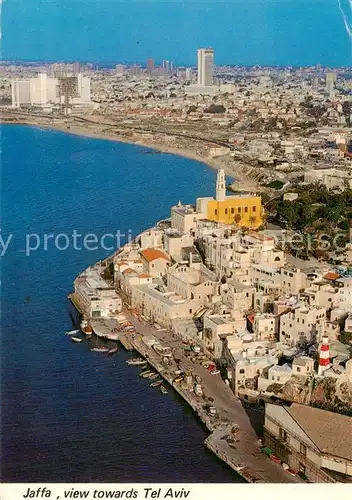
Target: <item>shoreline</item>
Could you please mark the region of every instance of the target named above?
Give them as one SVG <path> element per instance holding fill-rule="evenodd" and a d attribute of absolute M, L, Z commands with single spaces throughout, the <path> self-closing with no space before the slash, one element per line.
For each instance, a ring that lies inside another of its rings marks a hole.
<path fill-rule="evenodd" d="M 300 482 L 299 478 L 290 476 L 279 464 L 271 460 L 262 453 L 263 445 L 256 432 L 247 413 L 240 400 L 218 375 L 209 374 L 206 369 L 196 360 L 192 360 L 190 367 L 182 354 L 177 354 L 184 347 L 180 338 L 166 329 L 158 330 L 140 318 L 134 315 L 130 305 L 126 303 L 121 311 L 135 328 L 135 333 L 129 333 L 121 329 L 113 340 L 120 343 L 126 351 L 135 351 L 146 360 L 149 364 L 171 388 L 175 390 L 182 399 L 192 410 L 195 416 L 204 426 L 208 434 L 203 441 L 204 446 L 248 483 L 295 483 Z M 202 382 L 203 393 L 200 397 L 189 386 L 185 387 L 175 381 L 175 367 L 178 371 L 182 367 L 189 370 L 193 375 L 200 375 Z M 148 343 L 143 341 L 144 336 L 148 337 L 153 336 L 164 346 L 171 348 L 174 353 L 173 361 L 165 365 L 162 361 L 162 355 L 155 350 Z M 83 306 L 75 300 L 75 291 L 67 296 L 78 312 L 84 315 Z M 209 400 L 216 409 L 216 417 L 208 415 Z M 111 256 L 95 264 L 101 269 L 104 262 L 106 265 Z M 233 433 L 234 426 L 239 428 L 239 436 Z M 97 337 L 102 337 L 95 330 L 93 325 L 93 331 Z M 105 340 L 110 338 L 104 334 Z M 176 362 L 175 355 L 180 359 Z"/>
<path fill-rule="evenodd" d="M 215 159 L 198 154 L 194 149 L 170 146 L 164 143 L 158 142 L 154 142 L 147 140 L 143 140 L 143 132 L 136 130 L 133 133 L 142 135 L 136 139 L 117 132 L 104 132 L 104 128 L 117 127 L 117 125 L 113 124 L 97 122 L 96 127 L 101 129 L 96 132 L 90 129 L 95 123 L 90 121 L 90 125 L 79 126 L 75 123 L 69 123 L 69 129 L 66 123 L 52 123 L 42 122 L 39 120 L 50 120 L 51 118 L 44 118 L 29 116 L 28 117 L 12 115 L 13 120 L 9 121 L 0 116 L 0 124 L 17 125 L 25 125 L 43 129 L 59 131 L 67 134 L 94 139 L 113 141 L 142 147 L 150 149 L 162 154 L 170 154 L 196 161 L 215 171 L 222 167 L 225 171 L 226 175 L 232 178 L 234 182 L 238 182 L 244 185 L 244 189 L 253 190 L 258 186 L 257 182 L 240 171 L 240 166 L 232 168 L 228 163 L 231 158 L 227 155 Z M 191 143 L 195 144 L 194 140 L 188 139 Z M 57 117 L 57 120 L 64 120 Z"/>

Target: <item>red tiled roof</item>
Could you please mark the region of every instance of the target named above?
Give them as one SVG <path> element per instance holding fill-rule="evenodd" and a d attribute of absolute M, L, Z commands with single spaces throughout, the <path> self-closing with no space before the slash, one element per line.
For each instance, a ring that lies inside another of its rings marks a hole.
<path fill-rule="evenodd" d="M 170 260 L 168 255 L 162 251 L 158 249 L 150 248 L 148 248 L 140 252 L 142 257 L 148 262 L 161 258 L 165 260 Z"/>
<path fill-rule="evenodd" d="M 325 278 L 323 279 L 331 280 L 335 280 L 341 277 L 341 275 L 337 273 L 331 272 L 326 273 L 323 277 Z"/>

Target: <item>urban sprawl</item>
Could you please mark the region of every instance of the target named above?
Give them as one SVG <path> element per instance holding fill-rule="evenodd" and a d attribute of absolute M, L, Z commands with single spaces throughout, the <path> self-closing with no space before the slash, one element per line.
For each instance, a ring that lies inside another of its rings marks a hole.
<path fill-rule="evenodd" d="M 306 68 L 214 67 L 214 49 L 199 49 L 197 68 L 181 68 L 166 59 L 159 66 L 150 58 L 145 65 L 118 65 L 112 68 L 76 63 L 35 64 L 3 63 L 0 69 L 1 122 L 34 124 L 81 134 L 126 141 L 199 159 L 218 169 L 214 197 L 198 197 L 193 205 L 178 203 L 171 207 L 171 213 L 106 259 L 78 275 L 71 298 L 84 317 L 84 332 L 121 341 L 129 348 L 136 350 L 195 410 L 211 432 L 205 444 L 249 481 L 348 482 L 352 480 L 352 253 L 350 234 L 352 210 L 352 74 L 349 68 L 330 69 L 319 66 Z M 260 440 L 253 430 L 246 409 L 264 412 Z M 230 183 L 226 175 L 237 180 Z"/>

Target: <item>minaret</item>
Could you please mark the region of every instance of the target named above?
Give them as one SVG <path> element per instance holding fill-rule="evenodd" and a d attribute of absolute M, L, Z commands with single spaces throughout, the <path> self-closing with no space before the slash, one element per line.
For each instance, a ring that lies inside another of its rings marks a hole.
<path fill-rule="evenodd" d="M 326 370 L 330 367 L 330 356 L 328 338 L 327 336 L 323 336 L 322 341 L 320 348 L 319 360 L 318 375 L 323 375 Z"/>
<path fill-rule="evenodd" d="M 217 177 L 216 188 L 216 201 L 224 201 L 226 197 L 226 185 L 225 174 L 224 169 L 220 168 L 218 171 Z"/>

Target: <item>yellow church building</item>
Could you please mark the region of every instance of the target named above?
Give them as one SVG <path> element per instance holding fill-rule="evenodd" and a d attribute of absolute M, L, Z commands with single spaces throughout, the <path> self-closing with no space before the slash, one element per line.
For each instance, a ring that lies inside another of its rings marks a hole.
<path fill-rule="evenodd" d="M 216 189 L 216 198 L 211 197 L 201 198 L 197 198 L 196 205 L 196 212 L 205 214 L 208 219 L 214 221 L 229 224 L 234 224 L 240 227 L 246 227 L 256 229 L 262 225 L 263 221 L 263 213 L 261 197 L 253 195 L 245 194 L 226 196 L 226 184 L 225 173 L 223 169 L 219 169 L 217 176 Z"/>

